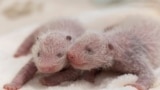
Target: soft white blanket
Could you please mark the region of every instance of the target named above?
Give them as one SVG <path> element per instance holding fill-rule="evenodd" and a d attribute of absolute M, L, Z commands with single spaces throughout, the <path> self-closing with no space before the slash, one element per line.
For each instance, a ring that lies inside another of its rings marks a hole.
<path fill-rule="evenodd" d="M 42 86 L 38 81 L 38 78 L 42 75 L 36 75 L 34 79 L 29 82 L 22 87 L 21 90 L 137 90 L 133 87 L 129 86 L 123 86 L 126 84 L 130 83 L 134 83 L 137 79 L 137 77 L 133 75 L 129 74 L 123 75 L 118 75 L 111 73 L 107 72 L 102 74 L 97 78 L 96 79 L 96 83 L 94 84 L 89 83 L 83 80 L 81 80 L 73 82 L 64 83 L 60 85 L 51 87 Z M 19 45 L 30 32 L 39 25 L 30 25 L 32 26 L 25 27 L 8 34 L 4 35 L 0 37 L 0 85 L 0 90 L 2 90 L 4 84 L 10 82 L 22 66 L 27 62 L 30 57 L 30 56 L 23 57 L 19 58 L 13 58 L 13 54 L 18 47 Z M 121 18 L 128 15 L 137 14 L 145 14 L 156 15 L 156 12 L 153 11 L 148 9 L 142 8 L 141 9 L 137 8 L 132 8 L 121 7 L 117 8 L 112 8 L 107 10 L 88 12 L 87 14 L 83 14 L 72 18 L 74 18 L 78 19 L 84 23 L 88 29 L 99 29 L 104 28 L 101 26 L 109 25 L 116 22 Z M 160 68 L 159 68 L 154 71 L 156 78 L 157 78 L 153 86 L 150 90 L 160 90 Z M 104 25 L 96 24 L 96 22 L 100 22 L 107 23 Z M 93 23 L 90 22 L 95 22 Z"/>

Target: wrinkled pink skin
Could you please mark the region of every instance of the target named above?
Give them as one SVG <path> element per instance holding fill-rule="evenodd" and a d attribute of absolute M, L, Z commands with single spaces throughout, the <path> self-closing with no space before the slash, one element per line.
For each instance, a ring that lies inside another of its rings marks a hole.
<path fill-rule="evenodd" d="M 32 78 L 33 78 L 34 74 L 37 72 L 37 68 L 36 67 L 32 61 L 31 59 L 18 73 L 12 81 L 11 83 L 4 85 L 4 89 L 9 90 L 17 90 L 18 89 L 24 84 Z"/>
<path fill-rule="evenodd" d="M 46 54 L 45 52 L 41 52 L 41 60 L 35 60 L 35 58 L 32 58 L 18 73 L 12 81 L 11 83 L 4 85 L 4 89 L 9 90 L 16 90 L 20 88 L 26 83 L 34 76 L 37 71 L 39 71 L 43 73 L 54 73 L 51 75 L 46 77 L 42 77 L 40 80 L 40 83 L 44 85 L 51 86 L 57 85 L 65 81 L 75 80 L 79 78 L 81 74 L 81 70 L 76 70 L 69 66 L 63 66 L 59 68 L 59 65 L 63 64 L 58 62 L 61 61 L 63 62 L 63 58 L 60 60 L 58 60 L 54 59 L 54 57 L 50 59 L 51 56 L 47 56 L 51 53 L 49 52 Z M 25 39 L 23 43 L 20 46 L 14 56 L 15 57 L 19 57 L 28 54 L 34 43 L 36 43 L 37 37 L 38 36 L 39 38 L 39 34 L 47 32 L 47 29 L 51 30 L 66 30 L 66 34 L 68 32 L 72 32 L 69 34 L 73 35 L 74 33 L 75 37 L 81 35 L 84 31 L 84 29 L 77 22 L 70 20 L 62 20 L 55 22 L 47 24 L 39 28 Z M 58 37 L 52 38 L 52 36 L 48 36 L 49 38 L 45 39 L 49 41 L 42 42 L 42 44 L 47 45 L 54 45 L 53 43 L 56 43 L 54 44 L 59 46 L 54 46 L 52 48 L 56 49 L 51 51 L 59 52 L 57 51 L 60 50 L 56 47 L 60 47 L 62 45 L 70 45 L 70 39 L 72 39 L 72 37 L 66 38 L 66 35 L 62 33 L 63 37 Z M 87 74 L 84 76 L 89 77 L 89 75 L 94 78 L 96 76 L 94 73 L 90 74 L 90 71 L 87 76 Z M 61 35 L 61 33 L 57 32 L 59 33 L 52 33 L 55 35 Z M 67 41 L 58 41 L 57 38 L 60 40 L 65 40 Z M 51 43 L 54 39 L 55 41 L 56 42 Z M 60 45 L 59 43 L 63 42 Z M 66 59 L 64 58 L 64 60 L 68 60 Z M 93 81 L 95 80 L 91 80 L 89 81 Z M 66 40 L 67 38 L 69 41 Z M 84 78 L 84 79 L 88 80 L 85 78 Z M 38 59 L 40 58 L 39 56 Z M 63 32 L 65 31 L 61 31 Z M 56 44 L 57 42 L 58 44 Z M 96 71 L 95 73 L 97 73 Z M 67 46 L 66 47 L 67 49 Z M 45 55 L 42 55 L 43 54 Z M 46 56 L 48 57 L 45 57 Z M 51 66 L 48 66 L 49 65 Z"/>
<path fill-rule="evenodd" d="M 66 81 L 70 81 L 75 80 L 79 78 L 81 74 L 81 71 L 80 70 L 76 70 L 71 67 L 69 67 L 57 73 L 51 75 L 47 77 L 44 77 L 40 79 L 41 84 L 48 86 L 51 86 L 58 85 L 62 82 Z"/>
<path fill-rule="evenodd" d="M 84 71 L 81 77 L 83 79 L 91 83 L 94 83 L 95 82 L 95 78 L 103 71 L 100 69 L 99 70 L 97 69 L 89 71 Z"/>
<path fill-rule="evenodd" d="M 135 83 L 127 84 L 137 88 L 139 90 L 147 90 L 153 85 L 155 78 L 155 77 L 152 70 L 157 67 L 160 63 L 160 54 L 159 56 L 160 50 L 160 22 L 157 20 L 151 19 L 147 17 L 133 16 L 134 17 L 127 18 L 121 23 L 105 33 L 103 32 L 89 32 L 81 36 L 68 51 L 68 59 L 71 65 L 75 68 L 83 70 L 90 70 L 98 68 L 107 68 L 107 69 L 122 73 L 130 73 L 134 74 L 138 76 L 138 80 Z"/>
<path fill-rule="evenodd" d="M 83 73 L 81 77 L 81 70 L 77 70 L 72 68 L 73 67 L 68 67 L 61 71 L 56 73 L 53 73 L 52 75 L 44 77 L 41 78 L 40 81 L 41 84 L 47 86 L 53 86 L 58 85 L 65 81 L 71 81 L 79 79 L 80 77 L 85 80 L 90 81 L 88 82 L 94 83 L 95 77 L 96 79 L 97 74 L 99 74 L 99 72 L 95 71 L 97 70 L 90 72 L 84 72 L 84 75 Z M 35 65 L 31 59 L 18 73 L 12 81 L 11 83 L 5 84 L 3 88 L 7 90 L 18 90 L 20 88 L 26 83 L 33 78 L 35 74 L 37 71 L 37 69 Z"/>
<path fill-rule="evenodd" d="M 95 70 L 91 72 L 85 71 L 82 75 L 81 72 L 82 74 L 81 70 L 75 70 L 74 68 L 70 67 L 66 69 L 52 75 L 47 77 L 41 78 L 40 81 L 43 85 L 50 86 L 52 86 L 60 84 L 62 82 L 67 81 L 71 81 L 75 80 L 80 79 L 80 78 L 92 83 L 96 82 L 94 81 L 96 77 L 100 72 L 99 70 Z"/>
<path fill-rule="evenodd" d="M 18 73 L 12 81 L 11 83 L 4 85 L 4 89 L 9 90 L 16 90 L 20 88 L 27 82 L 34 77 L 34 76 L 37 71 L 37 69 L 33 61 L 31 59 Z M 76 70 L 71 67 L 70 67 L 66 68 L 66 69 L 59 72 L 58 72 L 46 77 L 42 77 L 40 80 L 41 84 L 48 86 L 52 86 L 57 85 L 65 81 L 69 81 L 78 79 L 80 77 L 81 73 L 81 71 L 80 70 Z"/>

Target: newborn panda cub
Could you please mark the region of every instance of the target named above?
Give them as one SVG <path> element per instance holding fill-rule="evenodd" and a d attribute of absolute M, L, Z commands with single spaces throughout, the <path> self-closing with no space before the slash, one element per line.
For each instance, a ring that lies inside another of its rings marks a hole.
<path fill-rule="evenodd" d="M 18 73 L 12 81 L 11 83 L 4 85 L 4 89 L 9 90 L 16 90 L 20 88 L 21 87 L 34 76 L 37 71 L 41 72 L 42 73 L 48 73 L 51 75 L 44 77 L 43 76 L 40 80 L 41 83 L 48 86 L 57 85 L 61 83 L 61 82 L 73 80 L 77 79 L 81 74 L 81 72 L 82 71 L 73 69 L 67 62 L 66 54 L 69 47 L 76 39 L 78 37 L 85 31 L 83 27 L 82 27 L 80 23 L 74 20 L 65 19 L 59 20 L 47 24 L 39 28 L 28 37 L 21 45 L 14 56 L 17 57 L 28 54 L 31 48 L 32 48 L 32 53 L 33 57 Z"/>
<path fill-rule="evenodd" d="M 138 76 L 138 80 L 134 83 L 126 84 L 132 86 L 138 89 L 139 90 L 147 90 L 151 87 L 154 82 L 155 77 L 152 70 L 156 68 L 160 65 L 160 21 L 150 17 L 135 16 L 131 16 L 124 19 L 119 25 L 115 26 L 110 30 L 106 32 L 105 31 L 101 32 L 89 32 L 81 36 L 73 45 L 69 50 L 67 56 L 69 59 L 70 63 L 74 68 L 84 70 L 89 70 L 99 68 L 103 68 L 103 69 L 107 68 L 107 70 L 110 69 L 110 70 L 122 73 L 130 73 L 134 74 Z"/>

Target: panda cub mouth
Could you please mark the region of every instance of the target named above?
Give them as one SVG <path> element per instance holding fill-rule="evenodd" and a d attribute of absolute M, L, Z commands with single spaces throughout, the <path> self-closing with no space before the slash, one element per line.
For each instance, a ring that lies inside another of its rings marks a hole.
<path fill-rule="evenodd" d="M 86 63 L 82 63 L 72 62 L 70 63 L 73 67 L 78 68 L 84 67 L 88 64 Z"/>
<path fill-rule="evenodd" d="M 39 70 L 41 73 L 52 73 L 56 71 L 56 67 L 40 67 Z"/>

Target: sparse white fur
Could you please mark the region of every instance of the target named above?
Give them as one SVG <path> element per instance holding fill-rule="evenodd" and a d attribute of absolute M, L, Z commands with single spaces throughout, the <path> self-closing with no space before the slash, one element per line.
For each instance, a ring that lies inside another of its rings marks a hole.
<path fill-rule="evenodd" d="M 76 39 L 78 37 L 84 32 L 83 26 L 79 22 L 75 20 L 65 19 L 59 19 L 61 20 L 56 20 L 53 22 L 48 23 L 40 28 L 41 29 L 44 31 L 39 32 L 37 36 L 35 38 L 35 42 L 33 47 L 32 50 L 33 55 L 35 64 L 37 67 L 39 71 L 41 71 L 41 67 L 51 67 L 53 68 L 52 72 L 56 72 L 61 70 L 62 69 L 67 66 L 67 62 L 66 53 L 70 46 Z M 68 37 L 69 39 L 69 40 L 67 39 Z M 38 55 L 39 53 L 39 57 Z"/>
<path fill-rule="evenodd" d="M 57 56 L 55 55 L 57 51 L 58 54 L 58 51 L 64 53 L 66 52 L 64 51 L 67 51 L 68 48 L 66 47 L 70 47 L 69 46 L 72 42 L 73 41 L 65 42 L 65 36 L 67 36 L 67 34 L 63 34 L 66 32 L 55 31 L 51 32 L 53 31 L 50 31 L 46 32 L 38 36 L 39 39 L 37 40 L 32 49 L 32 51 L 34 59 L 35 64 L 40 64 L 41 62 L 41 61 L 39 57 L 37 57 L 38 52 L 40 52 L 40 50 L 49 55 L 52 55 L 53 57 L 52 63 L 50 63 L 54 65 L 58 68 L 55 69 L 55 73 L 56 72 L 60 70 L 66 66 L 67 64 L 67 59 L 65 59 L 66 57 L 65 53 L 64 55 L 61 59 L 56 58 Z M 47 56 L 42 56 L 46 58 L 41 58 L 47 61 L 52 61 L 50 60 L 46 60 L 50 58 L 48 57 L 47 59 Z M 47 39 L 50 39 L 49 42 L 46 42 Z M 48 66 L 47 64 L 46 66 Z M 61 42 L 62 41 L 64 42 Z M 44 44 L 45 43 L 47 44 Z"/>
<path fill-rule="evenodd" d="M 160 65 L 160 54 L 159 56 L 160 50 L 160 21 L 154 18 L 146 16 L 134 15 L 129 17 L 125 19 L 119 24 L 118 24 L 112 28 L 108 28 L 112 30 L 105 31 L 93 32 L 88 32 L 78 39 L 70 49 L 68 53 L 68 57 L 72 66 L 78 69 L 85 70 L 89 70 L 98 68 L 102 68 L 106 67 L 112 70 L 117 71 L 123 73 L 131 73 L 136 74 L 139 78 L 136 82 L 136 83 L 131 85 L 135 86 L 138 90 L 146 90 L 153 84 L 154 80 L 153 68 L 159 67 L 157 66 Z"/>

